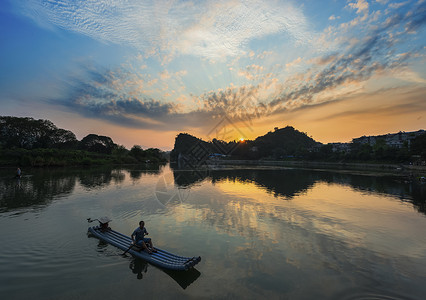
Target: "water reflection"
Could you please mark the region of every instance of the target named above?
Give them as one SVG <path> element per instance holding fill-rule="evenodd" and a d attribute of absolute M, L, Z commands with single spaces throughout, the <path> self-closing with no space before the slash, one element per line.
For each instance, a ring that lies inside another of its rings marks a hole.
<path fill-rule="evenodd" d="M 13 177 L 15 170 L 8 174 L 0 170 L 1 210 L 14 210 L 18 207 L 32 207 L 35 200 L 42 204 L 42 212 L 22 214 L 11 218 L 9 213 L 0 214 L 0 234 L 3 243 L 0 249 L 0 264 L 4 270 L 0 275 L 0 282 L 8 282 L 0 286 L 0 298 L 9 299 L 12 291 L 18 300 L 36 294 L 41 298 L 67 299 L 78 298 L 71 291 L 78 286 L 87 299 L 95 297 L 108 298 L 132 297 L 134 289 L 143 288 L 146 294 L 161 294 L 162 298 L 255 299 L 351 299 L 366 297 L 423 299 L 426 292 L 424 282 L 426 266 L 425 216 L 414 211 L 412 205 L 424 213 L 425 186 L 396 177 L 373 176 L 327 171 L 255 168 L 195 171 L 158 168 L 154 170 L 136 168 L 115 168 L 52 170 L 37 169 L 26 172 L 20 183 Z M 157 245 L 174 253 L 201 255 L 204 260 L 197 267 L 202 271 L 172 272 L 161 270 L 141 260 L 120 256 L 124 252 L 111 245 L 82 237 L 87 228 L 85 223 L 86 217 L 98 217 L 107 215 L 113 219 L 113 228 L 129 235 L 142 218 L 146 221 Z M 21 194 L 27 195 L 27 200 L 15 199 Z M 123 280 L 122 271 L 132 280 Z M 105 267 L 109 272 L 99 272 L 99 267 Z M 31 287 L 22 290 L 23 282 Z M 94 294 L 86 295 L 90 289 Z"/>
<path fill-rule="evenodd" d="M 177 271 L 162 269 L 161 270 L 172 278 L 183 289 L 185 289 L 199 278 L 201 274 L 197 269 L 193 268 L 186 271 Z M 129 268 L 138 280 L 142 280 L 145 274 L 147 274 L 149 269 L 153 267 L 149 263 L 142 259 L 134 257 L 130 258 Z M 117 255 L 116 251 L 111 251 L 113 247 L 108 243 L 100 239 L 97 245 L 97 252 L 103 255 L 108 256 L 115 256 Z M 88 235 L 89 239 L 90 238 L 94 237 L 89 234 Z M 122 250 L 117 250 L 118 251 Z"/>
<path fill-rule="evenodd" d="M 137 278 L 138 279 L 140 280 L 143 279 L 143 273 L 147 273 L 148 267 L 148 263 L 145 261 L 141 259 L 137 258 L 133 258 L 130 263 L 129 267 L 132 271 L 134 275 L 135 273 Z"/>
<path fill-rule="evenodd" d="M 125 169 L 129 172 L 130 176 L 133 180 L 137 180 L 140 179 L 143 174 L 157 175 L 161 173 L 163 168 L 164 168 L 164 165 L 152 164 L 146 164 L 141 168 L 135 167 L 131 168 L 129 167 Z"/>
<path fill-rule="evenodd" d="M 346 290 L 335 295 L 330 300 L 373 300 L 371 299 L 380 300 L 414 300 L 415 298 L 384 289 L 380 287 L 361 288 L 357 287 L 359 288 L 354 288 Z"/>
<path fill-rule="evenodd" d="M 425 206 L 426 196 L 426 185 L 414 180 L 409 180 L 396 176 L 382 176 L 379 174 L 352 174 L 344 172 L 311 170 L 301 169 L 286 169 L 282 168 L 278 169 L 268 168 L 240 168 L 206 169 L 201 171 L 193 170 L 181 170 L 171 165 L 176 185 L 187 188 L 195 185 L 205 180 L 210 180 L 213 184 L 227 181 L 243 183 L 252 183 L 276 197 L 283 197 L 289 199 L 304 193 L 313 187 L 315 183 L 321 182 L 332 183 L 349 186 L 357 190 L 368 192 L 395 196 L 404 201 L 408 200 L 415 206 L 418 211 L 426 214 Z"/>
<path fill-rule="evenodd" d="M 79 175 L 79 180 L 81 185 L 86 188 L 90 190 L 104 187 L 109 185 L 114 182 L 115 184 L 123 182 L 125 178 L 125 176 L 121 170 L 114 170 L 108 169 L 110 170 L 101 170 L 103 171 L 95 170 L 91 170 L 83 173 Z"/>
<path fill-rule="evenodd" d="M 163 166 L 151 164 L 140 168 L 136 166 L 123 168 L 103 167 L 97 167 L 82 169 L 77 168 L 57 169 L 27 169 L 21 179 L 11 175 L 14 171 L 6 169 L 0 170 L 0 212 L 33 206 L 45 206 L 51 203 L 52 200 L 72 194 L 78 184 L 86 190 L 91 190 L 102 189 L 113 184 L 122 184 L 126 178 L 127 172 L 133 180 L 139 180 L 143 174 L 149 174 L 153 175 L 160 174 Z"/>
<path fill-rule="evenodd" d="M 56 195 L 66 195 L 73 192 L 76 182 L 76 176 L 70 176 L 68 172 L 63 173 L 55 172 L 55 174 L 43 172 L 38 172 L 36 176 L 29 175 L 23 176 L 19 179 L 0 178 L 0 188 L 1 192 L 0 201 L 0 209 L 1 211 L 36 205 L 47 205 Z"/>
<path fill-rule="evenodd" d="M 97 247 L 97 252 L 100 253 L 104 254 L 106 251 L 109 245 L 108 243 L 102 240 L 99 240 Z"/>
<path fill-rule="evenodd" d="M 201 274 L 197 269 L 193 268 L 186 271 L 178 271 L 163 269 L 160 268 L 163 272 L 170 276 L 182 289 L 185 289 L 199 278 Z M 145 274 L 147 274 L 149 269 L 154 267 L 142 259 L 134 257 L 130 258 L 129 268 L 138 280 L 142 280 Z M 98 240 L 97 247 L 96 251 L 100 254 L 107 256 L 114 256 L 121 255 L 119 253 L 123 253 L 121 249 L 116 248 L 108 243 L 102 240 Z M 91 238 L 98 239 L 89 233 L 87 233 L 88 238 Z M 127 255 L 122 255 L 123 259 L 127 257 Z"/>
<path fill-rule="evenodd" d="M 182 271 L 162 270 L 167 274 L 183 289 L 185 289 L 199 278 L 201 274 L 197 269 L 193 268 L 186 271 Z M 137 279 L 139 280 L 143 279 L 144 275 L 148 272 L 148 269 L 152 267 L 145 261 L 139 258 L 135 258 L 133 257 L 130 262 L 129 267 L 131 269 L 133 274 L 135 274 Z"/>
<path fill-rule="evenodd" d="M 340 172 L 299 169 L 247 168 L 204 169 L 198 170 L 178 170 L 172 164 L 168 177 L 164 170 L 164 166 L 156 165 L 147 165 L 122 168 L 102 167 L 82 169 L 35 169 L 26 171 L 21 179 L 16 179 L 12 170 L 7 173 L 5 169 L 0 171 L 0 211 L 4 211 L 36 205 L 48 205 L 53 199 L 71 194 L 78 185 L 89 191 L 102 189 L 111 185 L 122 185 L 127 177 L 135 183 L 141 180 L 143 175 L 153 175 L 159 178 L 157 184 L 153 184 L 154 194 L 159 203 L 165 206 L 186 201 L 190 188 L 205 181 L 211 181 L 214 185 L 223 182 L 251 183 L 275 197 L 290 199 L 307 192 L 318 182 L 335 183 L 348 186 L 361 191 L 395 196 L 404 201 L 410 201 L 418 211 L 426 214 L 426 185 L 414 180 L 407 180 L 403 178 L 388 176 L 370 176 Z"/>

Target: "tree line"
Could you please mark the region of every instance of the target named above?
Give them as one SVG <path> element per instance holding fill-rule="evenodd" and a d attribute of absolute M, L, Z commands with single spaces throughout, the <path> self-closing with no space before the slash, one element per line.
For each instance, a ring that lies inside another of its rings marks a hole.
<path fill-rule="evenodd" d="M 161 163 L 166 161 L 162 151 L 156 148 L 151 148 L 144 150 L 139 145 L 135 145 L 128 151 L 124 146 L 115 144 L 110 137 L 93 134 L 89 134 L 80 141 L 76 137 L 74 133 L 68 130 L 59 128 L 50 121 L 25 117 L 0 116 L 0 165 L 54 166 L 88 164 L 123 163 L 130 164 L 135 163 L 148 162 Z"/>

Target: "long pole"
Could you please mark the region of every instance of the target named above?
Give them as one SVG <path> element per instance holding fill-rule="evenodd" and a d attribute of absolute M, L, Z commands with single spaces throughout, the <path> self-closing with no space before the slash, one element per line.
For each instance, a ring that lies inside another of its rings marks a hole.
<path fill-rule="evenodd" d="M 135 244 L 131 244 L 130 247 L 121 255 L 125 255 L 134 245 L 135 247 Z"/>

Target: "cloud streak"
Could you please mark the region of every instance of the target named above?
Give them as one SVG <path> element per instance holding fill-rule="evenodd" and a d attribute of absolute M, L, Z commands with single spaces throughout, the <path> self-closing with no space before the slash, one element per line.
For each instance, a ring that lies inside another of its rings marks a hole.
<path fill-rule="evenodd" d="M 301 42 L 311 39 L 306 18 L 299 9 L 289 3 L 284 2 L 247 0 L 239 1 L 148 1 L 128 0 L 124 1 L 80 0 L 47 1 L 39 0 L 16 0 L 14 4 L 19 12 L 33 19 L 42 26 L 49 27 L 55 26 L 64 29 L 83 34 L 100 41 L 123 45 L 130 45 L 147 54 L 164 56 L 193 55 L 211 59 L 239 55 L 245 52 L 250 41 L 274 34 L 286 33 L 296 41 Z"/>
<path fill-rule="evenodd" d="M 235 121 L 246 120 L 333 101 L 365 92 L 365 83 L 370 79 L 392 73 L 401 75 L 408 74 L 405 79 L 412 84 L 424 84 L 424 79 L 408 68 L 409 64 L 426 50 L 423 45 L 409 43 L 417 31 L 423 30 L 426 23 L 426 1 L 419 1 L 416 5 L 403 4 L 405 11 L 398 11 L 399 5 L 387 4 L 387 15 L 379 11 L 373 11 L 366 0 L 350 1 L 347 7 L 354 15 L 354 19 L 326 28 L 319 40 L 313 40 L 303 13 L 289 4 L 274 5 L 270 2 L 242 1 L 202 2 L 200 6 L 189 2 L 145 2 L 141 6 L 129 0 L 126 5 L 122 3 L 101 2 L 98 8 L 93 1 L 77 1 L 74 6 L 67 1 L 54 4 L 34 0 L 25 8 L 37 11 L 39 16 L 58 26 L 113 43 L 125 43 L 144 50 L 151 48 L 164 54 L 175 56 L 183 54 L 213 59 L 225 56 L 238 56 L 245 52 L 252 61 L 244 67 L 234 68 L 235 78 L 242 78 L 245 82 L 237 86 L 231 83 L 223 88 L 197 94 L 182 95 L 183 102 L 174 102 L 158 96 L 160 91 L 167 96 L 173 93 L 168 87 L 172 80 L 181 83 L 183 77 L 190 77 L 192 70 L 171 71 L 163 70 L 157 73 L 158 79 L 152 76 L 145 78 L 124 69 L 117 70 L 87 69 L 85 78 L 76 78 L 72 80 L 64 97 L 54 102 L 87 116 L 99 118 L 130 127 L 164 130 L 172 128 L 179 131 L 194 127 L 209 127 L 219 118 L 225 116 Z M 247 52 L 250 41 L 269 35 L 285 33 L 291 35 L 294 41 L 310 41 L 313 45 L 323 43 L 325 48 L 335 51 L 317 51 L 315 58 L 299 55 L 290 61 L 278 60 L 273 73 L 258 61 L 266 59 L 272 54 Z M 153 91 L 160 84 L 164 86 L 164 90 Z"/>
<path fill-rule="evenodd" d="M 312 68 L 304 75 L 298 75 L 302 79 L 296 88 L 283 85 L 281 95 L 269 103 L 273 110 L 288 109 L 323 101 L 328 101 L 334 99 L 322 99 L 321 94 L 330 90 L 336 90 L 345 86 L 361 83 L 380 73 L 404 69 L 413 55 L 422 49 L 412 49 L 408 52 L 398 53 L 397 48 L 409 37 L 409 33 L 420 28 L 425 25 L 426 17 L 426 3 L 422 2 L 406 14 L 397 13 L 389 17 L 382 23 L 377 23 L 363 38 L 347 48 L 343 54 L 335 53 L 318 59 L 320 68 Z M 358 9 L 358 13 L 365 13 L 369 6 L 363 1 L 359 1 L 352 7 Z"/>

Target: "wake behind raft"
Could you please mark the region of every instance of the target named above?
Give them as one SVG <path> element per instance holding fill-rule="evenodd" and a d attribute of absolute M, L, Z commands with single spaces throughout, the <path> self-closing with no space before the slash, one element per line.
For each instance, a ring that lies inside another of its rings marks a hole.
<path fill-rule="evenodd" d="M 193 267 L 201 261 L 201 257 L 185 257 L 176 255 L 156 247 L 157 252 L 149 254 L 146 252 L 132 245 L 132 241 L 131 237 L 118 232 L 111 229 L 108 223 L 112 220 L 107 217 L 103 217 L 99 219 L 88 219 L 89 224 L 94 221 L 100 222 L 98 226 L 89 227 L 88 231 L 94 236 L 104 241 L 129 253 L 135 257 L 138 257 L 158 267 L 170 270 L 188 270 Z"/>

